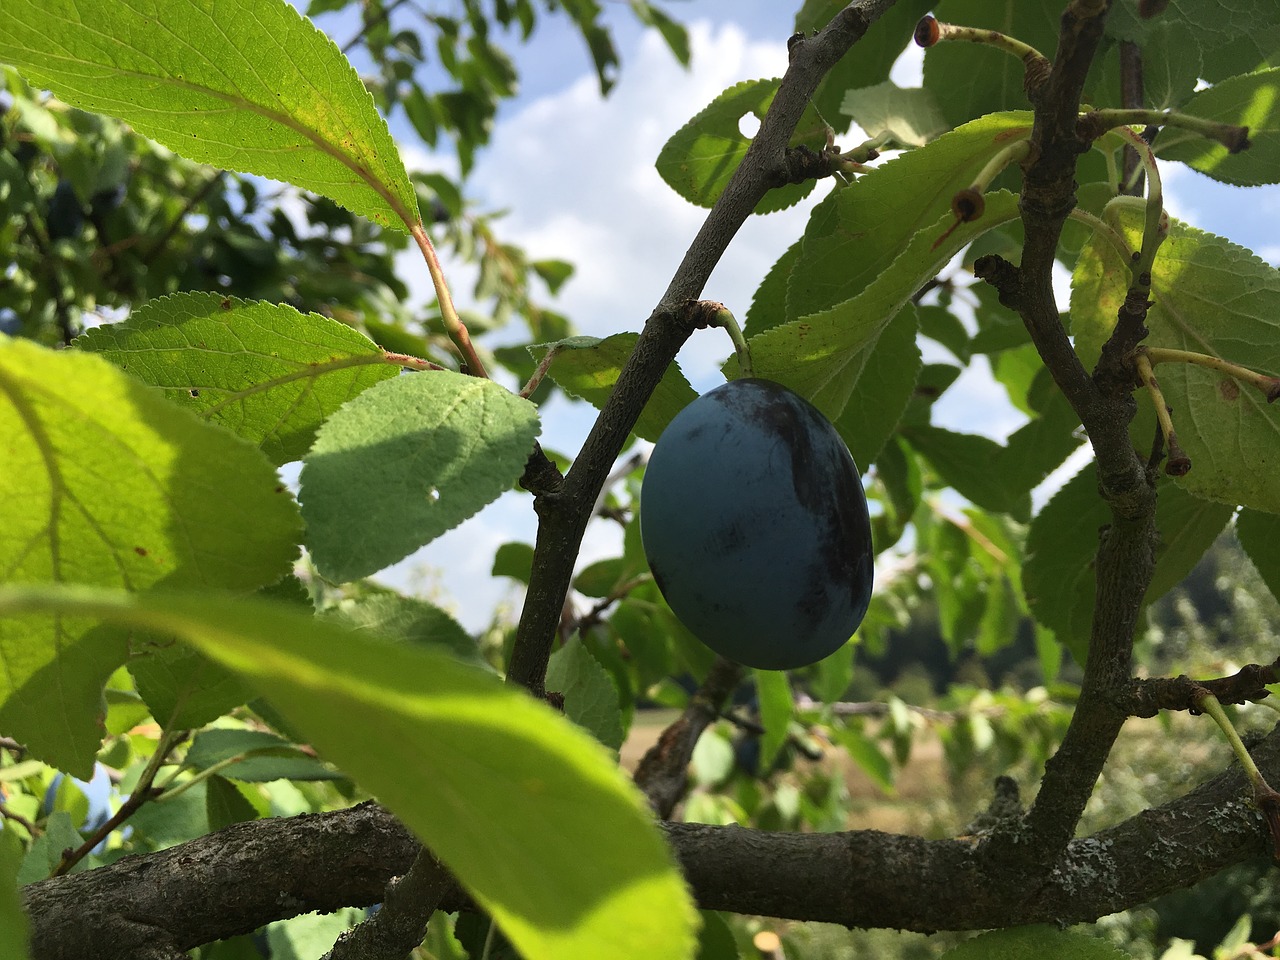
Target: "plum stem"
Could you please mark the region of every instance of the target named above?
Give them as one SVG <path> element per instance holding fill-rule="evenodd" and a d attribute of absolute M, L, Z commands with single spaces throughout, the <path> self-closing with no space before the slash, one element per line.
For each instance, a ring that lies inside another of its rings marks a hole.
<path fill-rule="evenodd" d="M 731 311 L 722 305 L 713 320 L 712 325 L 721 327 L 727 331 L 734 344 L 741 374 L 745 377 L 753 376 L 750 348 L 738 322 Z"/>

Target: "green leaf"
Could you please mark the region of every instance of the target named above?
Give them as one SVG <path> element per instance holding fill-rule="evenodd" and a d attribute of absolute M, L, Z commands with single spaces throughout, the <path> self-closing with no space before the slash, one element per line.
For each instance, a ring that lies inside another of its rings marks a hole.
<path fill-rule="evenodd" d="M 496 551 L 490 575 L 497 577 L 509 577 L 527 585 L 529 581 L 534 554 L 534 547 L 526 543 L 513 542 L 502 544 Z"/>
<path fill-rule="evenodd" d="M 537 408 L 493 382 L 447 371 L 403 375 L 376 385 L 349 402 L 320 428 L 315 445 L 305 459 L 300 479 L 302 512 L 307 525 L 307 545 L 320 573 L 338 583 L 364 577 L 392 564 L 468 518 L 508 489 L 520 477 L 538 432 Z"/>
<path fill-rule="evenodd" d="M 927 425 L 910 426 L 903 434 L 918 451 L 927 457 L 945 482 L 976 505 L 997 513 L 1006 513 L 1024 522 L 1030 518 L 1030 493 L 1083 442 L 1075 433 L 1079 422 L 1072 408 L 1055 388 L 1048 401 L 1043 415 L 1037 416 L 1013 433 L 1004 446 L 980 435 L 963 434 Z"/>
<path fill-rule="evenodd" d="M 642 960 L 692 955 L 696 915 L 683 882 L 643 800 L 606 750 L 542 703 L 449 656 L 348 631 L 279 604 L 196 595 L 130 595 L 118 591 L 0 586 L 0 614 L 39 610 L 84 617 L 110 617 L 128 625 L 174 634 L 246 677 L 308 736 L 317 750 L 374 794 L 434 851 L 529 960 L 569 960 L 605 957 Z"/>
<path fill-rule="evenodd" d="M 892 66 L 910 42 L 917 22 L 933 5 L 932 0 L 900 0 L 876 19 L 858 44 L 858 54 L 843 57 L 824 77 L 811 101 L 821 115 L 841 132 L 848 127 L 847 119 L 840 114 L 840 106 L 847 90 L 866 87 L 888 79 Z M 847 4 L 847 0 L 807 0 L 795 18 L 794 32 L 808 36 L 826 26 Z"/>
<path fill-rule="evenodd" d="M 217 775 L 210 777 L 206 782 L 205 792 L 206 812 L 210 830 L 215 831 L 232 824 L 258 819 L 258 812 L 236 785 Z"/>
<path fill-rule="evenodd" d="M 63 850 L 78 849 L 84 840 L 76 830 L 69 812 L 59 810 L 51 813 L 45 822 L 43 831 L 34 841 L 24 857 L 16 876 L 18 887 L 49 878 L 61 862 Z M 86 868 L 87 864 L 82 859 L 70 872 L 77 872 Z"/>
<path fill-rule="evenodd" d="M 251 698 L 251 690 L 240 677 L 185 646 L 169 642 L 163 644 L 139 645 L 138 652 L 147 654 L 131 659 L 128 666 L 138 691 L 154 718 L 168 729 L 195 729 L 209 723 Z"/>
<path fill-rule="evenodd" d="M 17 876 L 23 857 L 23 845 L 15 830 L 0 828 L 0 956 L 13 960 L 30 960 L 29 921 L 22 907 L 18 892 Z"/>
<path fill-rule="evenodd" d="M 1249 148 L 1233 155 L 1221 143 L 1180 128 L 1165 128 L 1155 142 L 1156 153 L 1161 159 L 1179 160 L 1217 180 L 1231 184 L 1253 186 L 1280 182 L 1280 67 L 1248 75 L 1232 77 L 1196 94 L 1182 107 L 1182 111 L 1193 116 L 1224 123 L 1248 127 Z"/>
<path fill-rule="evenodd" d="M 1152 305 L 1145 320 L 1150 333 L 1144 345 L 1204 353 L 1271 374 L 1280 373 L 1280 271 L 1240 246 L 1172 220 L 1169 234 L 1158 253 L 1151 276 Z M 1191 470 L 1178 481 L 1188 492 L 1206 498 L 1280 514 L 1280 485 L 1272 481 L 1275 464 L 1280 462 L 1280 409 L 1268 404 L 1261 391 L 1206 368 L 1183 363 L 1162 363 L 1155 370 L 1181 444 L 1192 462 Z M 1114 325 L 1129 284 L 1130 267 L 1110 245 L 1095 238 L 1082 252 L 1073 276 L 1071 306 L 1076 345 L 1086 363 L 1097 358 Z M 1116 204 L 1107 215 L 1118 222 L 1132 250 L 1139 247 L 1143 215 L 1141 206 Z M 1144 394 L 1140 402 L 1149 406 L 1150 398 Z M 1149 434 L 1139 441 L 1149 444 Z"/>
<path fill-rule="evenodd" d="M 637 18 L 646 25 L 655 28 L 662 37 L 672 54 L 681 65 L 687 68 L 690 64 L 690 48 L 687 30 L 683 25 L 674 20 L 663 11 L 646 0 L 630 0 L 630 5 Z"/>
<path fill-rule="evenodd" d="M 1030 492 L 995 466 L 1006 451 L 1001 445 L 985 436 L 959 433 L 937 427 L 921 425 L 909 428 L 904 435 L 915 449 L 927 457 L 946 483 L 977 506 L 999 513 L 1007 513 L 1025 522 L 1030 516 Z"/>
<path fill-rule="evenodd" d="M 702 925 L 699 935 L 698 950 L 695 960 L 739 960 L 740 954 L 731 929 L 720 913 L 700 910 Z"/>
<path fill-rule="evenodd" d="M 896 319 L 913 294 L 975 236 L 1017 216 L 1016 197 L 1004 190 L 988 195 L 984 216 L 975 222 L 956 224 L 951 213 L 916 233 L 904 251 L 859 294 L 828 309 L 764 331 L 749 340 L 755 375 L 785 384 L 815 404 L 830 419 L 837 422 L 848 404 L 887 325 Z M 737 358 L 731 358 L 725 365 L 726 374 L 737 374 Z M 907 312 L 910 326 L 914 337 L 914 312 Z M 792 293 L 797 279 L 793 273 Z"/>
<path fill-rule="evenodd" d="M 682 197 L 701 207 L 711 207 L 720 196 L 751 144 L 751 138 L 742 133 L 739 122 L 749 116 L 762 121 L 778 89 L 779 79 L 743 81 L 723 92 L 668 140 L 660 152 L 655 166 L 663 180 Z M 800 119 L 788 145 L 793 147 L 802 145 L 818 151 L 824 146 L 826 125 L 810 104 Z M 754 212 L 763 214 L 789 208 L 813 190 L 814 180 L 772 189 L 759 203 Z"/>
<path fill-rule="evenodd" d="M 202 731 L 193 740 L 184 761 L 186 766 L 201 771 L 217 766 L 221 777 L 246 782 L 267 782 L 279 779 L 302 780 L 325 780 L 340 779 L 342 775 L 314 757 L 308 755 L 286 740 L 266 731 L 221 728 Z"/>
<path fill-rule="evenodd" d="M 865 473 L 878 460 L 886 444 L 897 428 L 915 393 L 922 368 L 920 350 L 916 337 L 916 325 L 905 317 L 887 325 L 873 347 L 847 399 L 844 411 L 833 422 L 859 467 Z M 914 305 L 909 305 L 901 312 L 905 315 L 913 315 Z"/>
<path fill-rule="evenodd" d="M 552 654 L 547 668 L 546 689 L 563 694 L 565 715 L 587 731 L 605 746 L 614 751 L 619 750 L 625 737 L 617 688 L 604 668 L 575 636 Z"/>
<path fill-rule="evenodd" d="M 1280 599 L 1280 516 L 1247 509 L 1242 509 L 1236 519 L 1236 534 L 1241 546 L 1274 596 Z"/>
<path fill-rule="evenodd" d="M 1202 60 L 1196 39 L 1197 31 L 1183 21 L 1161 19 L 1153 25 L 1142 47 L 1143 69 L 1143 95 L 1149 108 L 1158 110 L 1172 109 L 1186 102 L 1193 93 L 1202 70 Z M 1161 137 L 1175 133 L 1175 128 L 1167 128 L 1161 132 Z M 1159 138 L 1157 138 L 1157 153 L 1161 152 Z"/>
<path fill-rule="evenodd" d="M 758 670 L 753 671 L 759 703 L 760 717 L 764 732 L 761 738 L 759 768 L 762 772 L 771 769 L 790 736 L 790 728 L 794 712 L 794 702 L 789 679 L 785 671 Z"/>
<path fill-rule="evenodd" d="M 789 278 L 801 254 L 801 241 L 798 240 L 789 247 L 769 270 L 755 291 L 752 302 L 743 321 L 743 331 L 749 338 L 786 321 L 786 301 Z"/>
<path fill-rule="evenodd" d="M 942 955 L 941 960 L 1131 960 L 1130 956 L 1102 939 L 1048 925 L 1036 925 L 1005 929 L 982 934 L 958 945 Z"/>
<path fill-rule="evenodd" d="M 224 430 L 204 423 L 98 357 L 74 351 L 52 351 L 26 341 L 0 339 L 0 435 L 3 445 L 0 496 L 9 506 L 0 533 L 0 567 L 9 583 L 70 582 L 143 590 L 163 581 L 168 586 L 213 586 L 246 592 L 281 578 L 291 568 L 301 531 L 296 506 L 263 454 Z M 128 656 L 128 635 L 117 628 L 43 615 L 5 622 L 0 629 L 0 726 L 27 744 L 40 757 L 87 780 L 102 733 L 102 684 Z"/>
<path fill-rule="evenodd" d="M 1106 24 L 1107 33 L 1114 37 L 1136 41 L 1144 48 L 1163 23 L 1189 28 L 1196 48 L 1185 52 L 1202 62 L 1200 76 L 1213 84 L 1231 76 L 1252 72 L 1261 67 L 1279 65 L 1276 54 L 1280 52 L 1280 8 L 1270 0 L 1235 0 L 1227 5 L 1215 0 L 1173 0 L 1157 19 L 1140 19 L 1134 4 L 1114 4 Z"/>
<path fill-rule="evenodd" d="M 846 750 L 851 758 L 857 765 L 884 793 L 892 795 L 895 789 L 894 782 L 894 769 L 892 764 L 875 742 L 859 729 L 851 726 L 838 731 L 834 735 L 838 744 Z"/>
<path fill-rule="evenodd" d="M 932 91 L 924 88 L 901 88 L 891 81 L 887 80 L 874 86 L 848 90 L 841 105 L 841 112 L 850 116 L 871 138 L 888 132 L 897 143 L 905 147 L 919 147 L 946 131 L 949 127 L 939 110 Z"/>
<path fill-rule="evenodd" d="M 846 187 L 838 189 L 814 208 L 804 234 L 802 253 L 789 279 L 786 316 L 789 321 L 824 310 L 855 296 L 876 281 L 898 261 L 903 250 L 917 241 L 922 230 L 932 231 L 923 247 L 913 246 L 913 257 L 923 259 L 952 223 L 951 202 L 957 192 L 970 186 L 984 165 L 1001 150 L 1030 134 L 1032 116 L 1024 111 L 982 117 L 871 170 Z M 1005 221 L 997 215 L 998 193 L 987 194 L 987 209 L 983 217 L 954 231 L 970 240 Z M 937 268 L 920 282 L 936 276 Z"/>
<path fill-rule="evenodd" d="M 76 346 L 102 355 L 143 382 L 162 388 L 166 396 L 257 445 L 277 464 L 299 459 L 311 447 L 317 427 L 344 403 L 380 380 L 393 377 L 400 371 L 370 339 L 342 323 L 313 313 L 303 314 L 286 305 L 251 302 L 205 293 L 185 293 L 150 301 L 133 312 L 125 322 L 97 327 L 77 339 Z"/>
<path fill-rule="evenodd" d="M 960 42 L 941 42 L 925 50 L 923 73 L 924 86 L 934 91 L 947 123 L 957 125 L 996 111 L 1024 108 L 1028 101 L 1023 86 L 1024 66 L 1020 59 L 990 45 Z M 997 30 L 1033 47 L 1046 57 L 1052 58 L 1057 48 L 1061 9 L 1050 3 L 992 1 L 988 0 L 944 0 L 934 5 L 938 20 L 973 27 Z"/>
<path fill-rule="evenodd" d="M 567 393 L 585 400 L 599 409 L 606 403 L 624 367 L 634 350 L 639 334 L 629 333 L 615 334 L 603 339 L 586 336 L 573 337 L 550 344 L 533 345 L 529 348 L 535 359 L 542 360 L 548 351 L 555 352 L 549 370 L 550 377 Z M 655 442 L 672 418 L 697 396 L 676 363 L 671 363 L 643 410 L 632 431 L 638 436 Z"/>
<path fill-rule="evenodd" d="M 13 64 L 33 85 L 51 90 L 69 104 L 124 119 L 140 133 L 189 158 L 220 167 L 289 182 L 322 195 L 382 225 L 404 229 L 419 222 L 416 197 L 390 133 L 358 75 L 333 42 L 283 0 L 231 0 L 215 4 L 179 0 L 142 7 L 123 0 L 94 0 L 90 3 L 6 0 L 0 15 L 0 62 Z"/>
<path fill-rule="evenodd" d="M 1038 622 L 1051 629 L 1081 664 L 1085 663 L 1095 602 L 1095 575 L 1094 564 L 1100 528 L 1111 522 L 1110 512 L 1098 494 L 1096 467 L 1091 463 L 1068 482 L 1049 500 L 1030 524 L 1021 576 L 1029 610 Z M 1231 516 L 1232 508 L 1192 496 L 1171 481 L 1161 480 L 1158 491 L 1156 523 L 1161 537 L 1153 579 L 1143 601 L 1145 607 L 1182 581 L 1218 536 Z"/>

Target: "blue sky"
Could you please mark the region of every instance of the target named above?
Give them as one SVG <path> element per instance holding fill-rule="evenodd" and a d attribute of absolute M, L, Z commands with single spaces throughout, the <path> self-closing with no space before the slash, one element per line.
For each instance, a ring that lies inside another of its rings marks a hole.
<path fill-rule="evenodd" d="M 511 211 L 498 225 L 503 238 L 523 245 L 534 258 L 562 257 L 578 267 L 556 304 L 583 333 L 599 336 L 640 328 L 706 214 L 675 195 L 659 178 L 652 164 L 665 140 L 723 89 L 742 80 L 781 75 L 786 66 L 786 39 L 792 26 L 793 4 L 764 0 L 693 0 L 665 7 L 689 26 L 694 53 L 692 70 L 680 68 L 655 33 L 641 30 L 623 4 L 607 4 L 622 61 L 618 84 L 609 99 L 601 102 L 593 69 L 581 38 L 558 17 L 544 17 L 530 44 L 512 49 L 521 75 L 521 95 L 501 108 L 490 147 L 480 156 L 469 182 L 470 194 L 485 208 Z M 529 497 L 512 493 L 379 578 L 424 589 L 453 610 L 469 629 L 483 628 L 496 604 L 518 600 L 506 583 L 488 578 L 493 550 L 510 539 L 532 542 L 535 528 Z M 1275 263 L 1280 259 L 1280 236 L 1271 226 L 1280 211 L 1280 188 L 1238 189 L 1219 185 L 1178 165 L 1166 166 L 1166 199 L 1172 214 L 1251 248 Z M 752 219 L 739 234 L 703 294 L 723 301 L 741 317 L 761 276 L 802 231 L 810 208 L 826 191 L 821 185 L 809 201 L 782 213 Z M 936 417 L 943 426 L 1002 437 L 1021 422 L 979 363 L 953 388 L 954 397 Z M 595 418 L 592 408 L 556 402 L 543 408 L 543 443 L 572 456 Z M 700 391 L 719 383 L 718 365 L 731 349 L 723 332 L 703 331 L 681 353 L 681 367 Z M 620 546 L 617 526 L 599 522 L 589 530 L 581 563 L 616 552 Z M 405 157 L 411 168 L 456 170 L 448 153 L 429 154 L 405 136 Z M 455 297 L 465 304 L 473 275 L 462 265 L 445 263 Z M 423 302 L 432 295 L 420 261 L 405 258 L 405 274 Z M 918 84 L 920 51 L 911 50 L 894 73 L 899 85 Z M 349 17 L 318 20 L 341 44 L 355 31 Z M 1058 484 L 1080 467 L 1078 460 L 1056 477 Z"/>

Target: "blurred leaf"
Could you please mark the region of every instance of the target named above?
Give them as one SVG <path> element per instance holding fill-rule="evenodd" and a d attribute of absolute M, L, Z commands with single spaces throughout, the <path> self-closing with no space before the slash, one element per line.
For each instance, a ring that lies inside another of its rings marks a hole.
<path fill-rule="evenodd" d="M 75 106 L 120 117 L 143 134 L 196 161 L 288 182 L 328 197 L 383 226 L 404 229 L 418 222 L 417 201 L 388 128 L 354 69 L 332 41 L 283 0 L 231 0 L 211 6 L 188 0 L 172 0 L 144 9 L 123 0 L 101 0 L 76 6 L 74 15 L 61 15 L 35 0 L 6 0 L 0 15 L 0 62 L 16 65 L 33 84 L 48 89 Z"/>
<path fill-rule="evenodd" d="M 23 846 L 17 834 L 13 829 L 0 829 L 0 955 L 11 960 L 30 960 L 29 922 L 19 899 L 17 876 L 23 860 Z"/>
<path fill-rule="evenodd" d="M 940 960 L 1035 960 L 1130 960 L 1130 956 L 1102 939 L 1045 925 L 1011 928 L 982 934 L 962 943 L 943 954 Z"/>
<path fill-rule="evenodd" d="M 491 381 L 447 371 L 432 371 L 385 380 L 348 403 L 321 427 L 315 444 L 306 458 L 300 478 L 302 512 L 307 524 L 307 546 L 321 574 L 336 582 L 347 582 L 371 574 L 399 560 L 466 519 L 510 488 L 522 472 L 538 431 L 536 407 Z"/>
<path fill-rule="evenodd" d="M 645 0 L 629 0 L 632 10 L 641 22 L 657 30 L 678 62 L 687 68 L 690 64 L 690 48 L 687 30 L 684 26 L 670 17 L 659 8 Z"/>
<path fill-rule="evenodd" d="M 1274 596 L 1280 600 L 1280 517 L 1273 514 L 1243 508 L 1236 517 L 1236 534 L 1243 549 Z"/>
<path fill-rule="evenodd" d="M 353 633 L 280 604 L 176 593 L 142 595 L 65 587 L 0 586 L 0 616 L 35 610 L 117 619 L 132 626 L 179 635 L 206 655 L 240 672 L 306 733 L 319 752 L 358 780 L 426 842 L 529 960 L 611 957 L 645 960 L 692 954 L 696 916 L 687 891 L 641 797 L 602 747 L 540 702 L 449 656 Z M 556 883 L 545 883 L 549 863 L 555 863 Z M 590 857 L 564 855 L 589 850 Z"/>
<path fill-rule="evenodd" d="M 794 703 L 789 679 L 786 671 L 752 670 L 755 681 L 759 705 L 761 724 L 764 729 L 760 747 L 759 769 L 763 773 L 771 769 L 789 738 L 791 722 L 794 714 Z"/>
<path fill-rule="evenodd" d="M 529 581 L 534 554 L 534 548 L 528 544 L 514 542 L 502 544 L 496 551 L 490 575 L 497 577 L 509 577 L 527 585 Z"/>
<path fill-rule="evenodd" d="M 16 882 L 19 887 L 49 878 L 61 862 L 63 851 L 69 849 L 76 850 L 83 844 L 83 839 L 74 827 L 71 816 L 65 811 L 54 811 L 45 821 L 43 831 L 34 841 L 28 850 L 16 875 Z M 88 865 L 82 858 L 69 872 L 74 873 L 86 869 Z"/>

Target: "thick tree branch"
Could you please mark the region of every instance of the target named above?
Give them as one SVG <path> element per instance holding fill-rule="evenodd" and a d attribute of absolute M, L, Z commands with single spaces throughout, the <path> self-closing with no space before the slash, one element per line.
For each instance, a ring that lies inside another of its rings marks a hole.
<path fill-rule="evenodd" d="M 894 0 L 855 0 L 813 38 L 795 37 L 789 45 L 790 63 L 756 138 L 693 241 L 660 302 L 647 321 L 634 350 L 559 491 L 535 498 L 539 522 L 532 572 L 508 670 L 508 680 L 525 686 L 537 697 L 545 696 L 544 675 L 578 552 L 596 497 L 634 424 L 661 377 L 693 330 L 713 319 L 689 305 L 699 297 L 711 273 L 739 229 L 771 187 L 788 182 L 791 174 L 787 144 L 820 80 Z"/>
<path fill-rule="evenodd" d="M 1235 764 L 1183 797 L 1064 847 L 1034 889 L 985 856 L 973 838 L 932 840 L 867 831 L 826 834 L 775 833 L 691 824 L 662 824 L 700 904 L 709 909 L 869 927 L 894 927 L 922 931 L 1000 927 L 1037 922 L 1084 922 L 1149 901 L 1169 891 L 1187 887 L 1229 866 L 1264 856 L 1271 848 L 1267 826 L 1248 800 L 1249 786 Z M 343 811 L 239 824 L 158 853 L 125 859 L 102 868 L 31 884 L 23 892 L 32 921 L 36 960 L 125 960 L 145 955 L 169 957 L 203 943 L 248 932 L 269 922 L 303 913 L 379 903 L 390 879 L 407 871 L 419 847 L 408 831 L 383 809 L 369 802 Z M 1265 775 L 1280 779 L 1280 732 L 1273 731 L 1250 751 Z M 450 895 L 443 906 L 454 910 L 461 904 Z"/>

